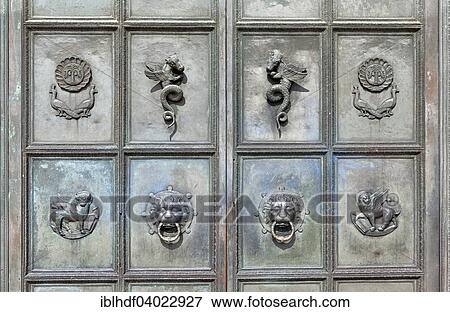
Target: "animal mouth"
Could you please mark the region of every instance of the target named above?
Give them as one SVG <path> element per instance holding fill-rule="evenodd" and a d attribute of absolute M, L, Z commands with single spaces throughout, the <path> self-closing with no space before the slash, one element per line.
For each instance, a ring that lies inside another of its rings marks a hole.
<path fill-rule="evenodd" d="M 281 243 L 289 243 L 292 239 L 295 231 L 294 230 L 294 226 L 292 222 L 274 222 L 272 225 L 272 235 L 276 241 L 280 242 Z"/>
<path fill-rule="evenodd" d="M 179 224 L 177 223 L 160 223 L 158 227 L 158 234 L 161 240 L 162 240 L 166 243 L 171 244 L 175 243 L 179 240 L 181 233 L 181 229 Z"/>

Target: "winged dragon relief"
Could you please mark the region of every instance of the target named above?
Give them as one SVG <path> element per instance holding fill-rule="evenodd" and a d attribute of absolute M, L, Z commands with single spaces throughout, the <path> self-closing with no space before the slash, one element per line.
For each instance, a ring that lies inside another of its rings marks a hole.
<path fill-rule="evenodd" d="M 176 114 L 175 110 L 171 104 L 173 103 L 180 102 L 183 98 L 183 91 L 179 85 L 182 81 L 184 77 L 184 66 L 181 62 L 176 54 L 173 54 L 165 59 L 165 63 L 147 64 L 146 66 L 145 75 L 150 79 L 156 81 L 161 84 L 162 88 L 160 96 L 160 100 L 164 110 L 163 118 L 168 127 L 168 128 L 175 127 L 170 137 L 171 140 L 176 131 L 177 123 Z"/>
<path fill-rule="evenodd" d="M 293 64 L 285 63 L 283 54 L 278 50 L 271 51 L 269 61 L 266 69 L 268 74 L 269 80 L 273 80 L 277 83 L 270 87 L 266 94 L 266 97 L 270 105 L 280 105 L 276 114 L 276 124 L 279 136 L 281 139 L 281 127 L 287 125 L 288 121 L 288 114 L 291 104 L 290 96 L 292 84 L 295 83 L 299 84 L 306 77 L 308 73 L 307 69 Z"/>

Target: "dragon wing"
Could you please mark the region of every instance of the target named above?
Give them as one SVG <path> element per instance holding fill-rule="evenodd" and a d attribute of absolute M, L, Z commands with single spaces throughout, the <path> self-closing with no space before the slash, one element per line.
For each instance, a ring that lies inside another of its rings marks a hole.
<path fill-rule="evenodd" d="M 163 66 L 164 65 L 158 64 L 154 65 L 146 65 L 147 69 L 146 71 L 145 69 L 145 74 L 149 79 L 160 82 L 169 80 L 170 77 L 162 70 Z"/>
<path fill-rule="evenodd" d="M 308 73 L 306 68 L 302 68 L 292 64 L 287 64 L 283 69 L 282 73 L 281 73 L 284 79 L 285 78 L 294 82 L 298 83 L 306 77 Z"/>

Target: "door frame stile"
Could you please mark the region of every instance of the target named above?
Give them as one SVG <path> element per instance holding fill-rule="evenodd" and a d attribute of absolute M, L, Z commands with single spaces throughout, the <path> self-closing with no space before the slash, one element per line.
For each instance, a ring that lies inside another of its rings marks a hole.
<path fill-rule="evenodd" d="M 424 267 L 423 289 L 426 291 L 438 291 L 440 288 L 440 275 L 441 271 L 439 267 L 440 259 L 440 230 L 430 232 L 425 229 L 440 229 L 441 199 L 443 194 L 439 188 L 440 182 L 440 133 L 443 129 L 440 128 L 440 120 L 439 91 L 439 8 L 439 3 L 435 1 L 428 1 L 423 2 L 423 20 L 422 37 L 424 41 L 423 48 L 420 53 L 424 58 L 424 68 L 422 73 L 423 77 L 418 77 L 424 80 L 424 90 L 422 103 L 425 105 L 424 112 L 425 116 L 424 121 L 425 132 L 424 143 L 424 152 L 425 169 L 423 175 L 425 181 L 424 197 L 425 209 L 424 227 L 424 257 L 423 261 Z"/>
<path fill-rule="evenodd" d="M 227 291 L 236 291 L 236 284 L 235 277 L 237 270 L 235 243 L 236 236 L 236 211 L 235 202 L 233 197 L 234 193 L 234 149 L 236 133 L 234 126 L 235 115 L 234 104 L 236 97 L 234 93 L 235 59 L 234 44 L 236 44 L 235 35 L 235 1 L 231 0 L 223 0 L 226 5 L 226 36 L 227 40 L 226 49 L 227 53 L 226 58 L 227 67 L 226 72 L 226 87 L 227 93 L 226 97 L 227 117 L 227 130 L 226 170 L 227 174 L 226 177 L 226 195 L 227 215 L 226 219 L 227 235 L 226 239 L 227 243 L 227 251 L 226 255 L 227 259 Z"/>
<path fill-rule="evenodd" d="M 441 183 L 440 188 L 441 193 L 440 200 L 441 211 L 440 246 L 441 275 L 440 286 L 440 291 L 450 291 L 450 272 L 449 268 L 450 262 L 450 227 L 449 223 L 450 209 L 450 195 L 449 191 L 450 183 L 450 169 L 448 163 L 450 152 L 449 148 L 450 140 L 449 122 L 450 118 L 448 105 L 450 97 L 449 94 L 450 90 L 449 85 L 450 56 L 449 33 L 448 29 L 450 22 L 450 3 L 447 1 L 439 1 L 439 7 L 440 11 L 439 18 L 439 27 L 440 31 L 439 40 L 440 41 L 439 48 L 439 70 L 440 108 L 441 112 L 440 125 L 440 131 L 441 135 L 440 140 L 440 164 L 441 168 L 440 173 L 440 179 Z"/>
<path fill-rule="evenodd" d="M 218 194 L 213 194 L 220 196 L 220 201 L 217 206 L 217 217 L 214 221 L 218 227 L 218 232 L 216 248 L 217 265 L 216 272 L 217 276 L 216 281 L 216 290 L 223 292 L 227 290 L 227 263 L 228 259 L 227 240 L 227 223 L 226 217 L 228 210 L 228 174 L 227 170 L 228 166 L 227 159 L 229 146 L 227 140 L 228 127 L 227 123 L 228 119 L 227 102 L 228 91 L 227 84 L 227 70 L 229 69 L 228 62 L 227 44 L 228 40 L 227 23 L 227 0 L 217 0 L 216 22 L 218 57 L 218 100 L 217 129 L 218 175 Z"/>
<path fill-rule="evenodd" d="M 8 142 L 5 146 L 5 170 L 8 180 L 5 184 L 5 217 L 7 220 L 5 223 L 6 241 L 6 265 L 5 290 L 18 292 L 23 290 L 22 274 L 23 266 L 23 239 L 22 231 L 24 223 L 23 217 L 23 193 L 22 182 L 24 177 L 22 175 L 23 170 L 22 163 L 22 119 L 24 106 L 23 99 L 23 62 L 22 55 L 23 39 L 22 32 L 24 19 L 23 14 L 23 9 L 24 1 L 20 0 L 4 0 L 7 26 L 5 32 L 7 36 L 7 54 L 5 58 L 5 67 L 8 71 L 5 82 L 6 96 L 9 100 L 3 104 L 6 106 L 5 115 L 6 127 L 4 132 Z"/>
<path fill-rule="evenodd" d="M 7 289 L 6 276 L 8 271 L 7 268 L 7 261 L 6 257 L 7 251 L 7 233 L 6 229 L 7 225 L 7 219 L 5 216 L 7 204 L 6 188 L 6 184 L 8 180 L 7 175 L 7 164 L 6 160 L 7 140 L 5 134 L 8 128 L 6 123 L 7 117 L 7 88 L 8 72 L 7 68 L 8 63 L 7 59 L 8 53 L 8 22 L 8 1 L 2 0 L 0 3 L 1 18 L 0 23 L 0 58 L 1 62 L 0 69 L 0 134 L 0 214 L 0 291 L 6 291 Z"/>

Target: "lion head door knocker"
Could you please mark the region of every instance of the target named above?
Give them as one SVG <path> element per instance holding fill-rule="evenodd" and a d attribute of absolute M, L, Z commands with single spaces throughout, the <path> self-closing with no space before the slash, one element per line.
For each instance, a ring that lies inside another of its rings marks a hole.
<path fill-rule="evenodd" d="M 372 93 L 380 93 L 389 88 L 390 88 L 390 96 L 379 103 L 371 103 L 361 98 L 360 91 L 358 86 L 353 86 L 352 95 L 353 93 L 353 106 L 360 112 L 358 116 L 365 117 L 372 120 L 377 119 L 379 120 L 385 117 L 389 117 L 393 116 L 393 110 L 397 104 L 397 95 L 399 91 L 397 84 L 393 83 L 394 77 L 393 66 L 383 59 L 379 58 L 371 58 L 362 63 L 358 71 L 358 75 L 361 86 L 366 90 Z"/>
<path fill-rule="evenodd" d="M 281 127 L 287 125 L 288 121 L 288 111 L 289 113 L 291 103 L 290 98 L 291 89 L 293 82 L 298 84 L 307 76 L 308 72 L 306 68 L 302 68 L 292 64 L 285 63 L 283 54 L 278 50 L 273 50 L 271 52 L 268 64 L 266 68 L 269 80 L 276 81 L 274 85 L 270 87 L 266 94 L 266 97 L 270 105 L 279 105 L 276 115 L 276 124 L 279 136 L 281 139 Z"/>
<path fill-rule="evenodd" d="M 52 200 L 50 207 L 50 213 L 49 224 L 54 232 L 65 239 L 74 240 L 80 239 L 89 235 L 94 231 L 100 216 L 100 208 L 94 204 L 94 199 L 91 193 L 87 191 L 82 191 L 77 193 L 67 202 L 62 202 L 58 200 Z"/>
<path fill-rule="evenodd" d="M 356 203 L 360 212 L 351 212 L 351 219 L 356 228 L 364 235 L 377 237 L 378 236 L 383 236 L 392 233 L 398 226 L 398 221 L 397 219 L 401 212 L 401 208 L 398 195 L 394 193 L 389 193 L 389 189 L 380 189 L 374 192 L 368 191 L 360 191 L 356 196 Z"/>
<path fill-rule="evenodd" d="M 159 63 L 150 65 L 146 65 L 147 69 L 144 74 L 150 79 L 156 81 L 161 84 L 162 88 L 160 96 L 160 100 L 164 110 L 163 119 L 169 128 L 173 127 L 173 131 L 170 137 L 170 141 L 177 130 L 177 122 L 175 108 L 170 104 L 174 104 L 183 100 L 183 91 L 180 86 L 179 86 L 185 77 L 184 70 L 185 68 L 175 53 L 174 54 L 165 59 L 165 63 Z"/>
<path fill-rule="evenodd" d="M 194 209 L 191 202 L 192 194 L 188 193 L 184 194 L 174 190 L 172 186 L 168 186 L 166 190 L 153 194 L 154 193 L 149 194 L 149 201 L 146 208 L 145 218 L 149 227 L 149 234 L 153 235 L 157 233 L 162 242 L 166 244 L 175 244 L 179 242 L 183 233 L 190 234 L 190 229 L 195 213 Z"/>
<path fill-rule="evenodd" d="M 305 216 L 309 214 L 309 212 L 305 207 L 302 194 L 291 192 L 287 192 L 284 188 L 280 188 L 279 191 L 269 194 L 262 194 L 262 200 L 259 206 L 259 210 L 258 217 L 263 228 L 262 232 L 265 234 L 270 233 L 275 241 L 279 243 L 286 244 L 290 243 L 294 238 L 296 232 L 302 233 Z"/>
<path fill-rule="evenodd" d="M 85 61 L 75 56 L 64 59 L 58 66 L 55 71 L 55 75 L 56 81 L 59 87 L 70 94 L 79 93 L 90 84 L 92 77 L 92 73 L 90 65 Z M 64 101 L 60 98 L 58 98 L 58 93 L 56 84 L 52 84 L 50 88 L 50 105 L 56 112 L 56 116 L 64 118 L 68 120 L 74 119 L 87 118 L 91 115 L 91 111 L 95 104 L 95 95 L 98 91 L 93 83 L 88 90 L 88 97 L 80 102 L 70 103 L 73 101 L 71 96 L 68 101 Z"/>

